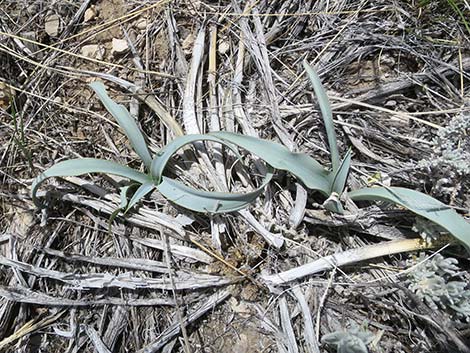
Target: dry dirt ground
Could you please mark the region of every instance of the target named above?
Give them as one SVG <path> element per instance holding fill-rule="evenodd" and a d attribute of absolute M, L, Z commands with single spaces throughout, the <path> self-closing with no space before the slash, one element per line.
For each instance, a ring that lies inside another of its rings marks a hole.
<path fill-rule="evenodd" d="M 306 152 L 326 166 L 329 162 L 327 138 L 315 96 L 301 65 L 305 59 L 317 70 L 331 100 L 341 154 L 352 148 L 353 156 L 348 189 L 377 182 L 420 190 L 450 205 L 463 215 L 469 215 L 470 106 L 469 5 L 467 0 L 417 1 L 345 0 L 323 1 L 186 1 L 82 0 L 78 1 L 0 0 L 0 352 L 289 352 L 415 352 L 470 352 L 470 296 L 462 293 L 457 304 L 438 291 L 452 281 L 460 293 L 467 292 L 469 257 L 462 247 L 444 245 L 432 251 L 406 252 L 328 269 L 277 287 L 262 277 L 284 271 L 329 255 L 375 244 L 418 238 L 411 213 L 384 205 L 367 206 L 344 218 L 325 212 L 322 195 L 308 192 L 290 175 L 278 172 L 264 193 L 247 211 L 218 215 L 196 213 L 175 206 L 155 191 L 126 216 L 117 216 L 108 232 L 108 217 L 118 205 L 121 180 L 98 174 L 50 180 L 42 187 L 40 196 L 48 208 L 38 210 L 31 201 L 30 188 L 33 178 L 54 163 L 71 158 L 95 157 L 143 168 L 123 133 L 87 85 L 95 80 L 104 82 L 111 97 L 128 108 L 144 132 L 154 153 L 178 135 L 178 128 L 167 123 L 172 119 L 187 133 L 226 130 L 280 142 L 292 150 Z M 202 163 L 176 158 L 171 171 L 188 184 L 207 190 L 214 188 Z M 253 187 L 249 175 L 240 169 L 232 173 L 235 187 Z M 415 264 L 424 264 L 432 276 L 419 281 Z M 282 237 L 277 247 L 268 241 L 273 235 Z M 220 162 L 210 170 L 224 174 Z M 434 272 L 444 264 L 450 268 L 446 273 Z"/>

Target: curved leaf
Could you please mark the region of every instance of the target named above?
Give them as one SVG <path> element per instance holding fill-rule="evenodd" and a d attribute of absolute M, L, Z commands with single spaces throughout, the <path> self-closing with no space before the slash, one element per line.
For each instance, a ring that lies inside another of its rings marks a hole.
<path fill-rule="evenodd" d="M 169 200 L 182 207 L 199 212 L 219 213 L 236 211 L 246 207 L 260 195 L 264 188 L 270 181 L 273 175 L 273 171 L 272 167 L 268 165 L 268 171 L 261 186 L 253 191 L 244 194 L 238 193 L 210 192 L 195 189 L 185 185 L 173 179 L 169 178 L 163 176 L 163 172 L 172 155 L 184 146 L 190 143 L 202 141 L 210 141 L 219 143 L 229 148 L 240 158 L 241 158 L 236 148 L 230 142 L 211 135 L 193 134 L 176 138 L 163 148 L 154 159 L 151 166 L 151 175 L 157 185 L 157 189 Z"/>
<path fill-rule="evenodd" d="M 312 84 L 314 89 L 315 94 L 317 97 L 319 105 L 322 115 L 325 126 L 326 131 L 331 155 L 332 167 L 333 172 L 337 171 L 340 165 L 340 159 L 337 140 L 334 125 L 331 107 L 328 97 L 322 85 L 321 81 L 319 77 L 313 68 L 304 60 L 303 65 Z"/>
<path fill-rule="evenodd" d="M 150 181 L 143 183 L 136 191 L 129 202 L 124 213 L 126 213 L 138 202 L 144 197 L 148 194 L 155 189 L 156 186 L 153 181 Z"/>
<path fill-rule="evenodd" d="M 322 192 L 325 196 L 329 196 L 330 186 L 330 182 L 328 176 L 328 171 L 319 163 L 304 153 L 295 153 L 291 152 L 285 147 L 277 143 L 259 139 L 254 137 L 227 132 L 211 132 L 210 135 L 215 136 L 221 139 L 232 143 L 245 149 L 251 153 L 256 155 L 265 161 L 276 169 L 285 170 L 291 173 L 301 180 L 306 187 L 310 189 Z"/>
<path fill-rule="evenodd" d="M 339 193 L 333 192 L 327 199 L 323 204 L 323 206 L 325 209 L 338 214 L 344 214 L 344 209 L 341 202 Z"/>
<path fill-rule="evenodd" d="M 124 106 L 116 103 L 108 96 L 106 89 L 103 83 L 99 81 L 95 81 L 89 85 L 95 92 L 107 110 L 112 114 L 124 131 L 134 149 L 147 167 L 150 167 L 152 159 L 143 135 L 136 122 Z"/>
<path fill-rule="evenodd" d="M 130 190 L 139 186 L 139 184 L 132 183 L 134 184 L 127 185 L 120 188 L 120 204 L 118 210 L 121 210 L 126 208 L 128 203 L 128 199 L 127 195 L 129 191 Z"/>
<path fill-rule="evenodd" d="M 127 185 L 120 188 L 120 203 L 119 207 L 112 212 L 108 220 L 108 235 L 112 235 L 112 224 L 114 220 L 121 211 L 125 209 L 128 203 L 127 193 L 128 193 L 130 189 L 134 188 L 140 184 L 138 184 L 132 183 L 134 184 Z"/>
<path fill-rule="evenodd" d="M 208 135 L 196 134 L 191 134 L 178 137 L 173 140 L 161 150 L 153 160 L 150 169 L 152 177 L 158 185 L 160 182 L 166 165 L 170 159 L 172 155 L 184 146 L 190 143 L 201 141 L 205 140 L 219 143 L 229 148 L 240 158 L 241 157 L 235 147 L 228 143 L 216 137 Z"/>
<path fill-rule="evenodd" d="M 392 202 L 406 208 L 414 213 L 427 219 L 439 225 L 448 231 L 452 235 L 463 243 L 470 250 L 470 224 L 453 209 L 441 202 L 427 195 L 417 191 L 400 187 L 374 187 L 372 188 L 366 188 L 350 192 L 349 195 L 353 201 L 366 200 L 375 200 Z"/>
<path fill-rule="evenodd" d="M 197 190 L 187 186 L 175 180 L 163 176 L 161 183 L 156 187 L 160 192 L 164 196 L 171 201 L 180 206 L 197 212 L 218 213 L 231 212 L 239 210 L 246 207 L 258 197 L 263 192 L 264 188 L 270 181 L 273 175 L 273 170 L 268 164 L 268 171 L 260 187 L 248 193 L 234 193 L 212 192 Z"/>
<path fill-rule="evenodd" d="M 43 172 L 33 181 L 31 194 L 34 204 L 38 207 L 44 207 L 38 200 L 36 196 L 37 191 L 41 184 L 48 178 L 53 177 L 76 176 L 89 173 L 106 173 L 121 176 L 138 182 L 143 184 L 150 181 L 150 177 L 131 168 L 109 161 L 91 158 L 85 158 L 81 159 L 75 159 L 59 162 Z"/>

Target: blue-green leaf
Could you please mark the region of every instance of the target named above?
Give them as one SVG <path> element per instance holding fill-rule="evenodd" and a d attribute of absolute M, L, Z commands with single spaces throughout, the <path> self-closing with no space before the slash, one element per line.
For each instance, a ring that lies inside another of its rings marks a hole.
<path fill-rule="evenodd" d="M 111 213 L 108 222 L 108 234 L 111 235 L 112 233 L 112 224 L 114 220 L 121 211 L 126 209 L 128 202 L 127 193 L 128 195 L 129 190 L 135 188 L 140 185 L 139 184 L 133 183 L 134 184 L 127 185 L 120 188 L 120 204 L 118 208 Z"/>
<path fill-rule="evenodd" d="M 318 190 L 328 197 L 330 189 L 330 181 L 328 177 L 328 171 L 319 163 L 304 153 L 294 153 L 290 151 L 285 147 L 277 143 L 259 139 L 254 137 L 227 132 L 212 132 L 211 135 L 234 144 L 243 148 L 253 154 L 261 158 L 274 168 L 287 171 L 291 173 L 301 180 L 306 187 L 313 190 Z"/>
<path fill-rule="evenodd" d="M 319 77 L 313 68 L 305 60 L 303 64 L 309 78 L 313 86 L 315 94 L 316 94 L 324 122 L 328 140 L 331 157 L 332 167 L 333 172 L 337 171 L 340 165 L 340 157 L 338 149 L 338 145 L 335 131 L 332 112 L 328 97 L 322 85 L 321 81 Z"/>
<path fill-rule="evenodd" d="M 135 120 L 124 106 L 116 103 L 108 96 L 106 89 L 103 83 L 99 81 L 95 81 L 89 85 L 95 92 L 107 110 L 112 114 L 124 131 L 134 149 L 147 167 L 150 167 L 152 159 L 143 135 Z"/>
<path fill-rule="evenodd" d="M 76 176 L 89 173 L 106 173 L 121 176 L 143 184 L 150 181 L 150 177 L 131 168 L 109 161 L 91 158 L 84 158 L 82 159 L 75 159 L 59 162 L 43 172 L 33 181 L 31 194 L 33 201 L 37 207 L 44 207 L 39 201 L 36 196 L 37 191 L 40 186 L 47 178 L 54 177 Z"/>
<path fill-rule="evenodd" d="M 154 181 L 158 184 L 160 183 L 164 170 L 171 157 L 175 153 L 184 146 L 188 144 L 205 140 L 219 143 L 229 148 L 236 154 L 238 158 L 241 158 L 238 152 L 234 146 L 216 137 L 210 135 L 194 134 L 179 136 L 173 140 L 162 149 L 153 160 L 151 165 L 150 172 Z"/>
<path fill-rule="evenodd" d="M 182 207 L 199 212 L 216 213 L 231 212 L 239 210 L 246 207 L 258 197 L 271 179 L 273 171 L 272 167 L 268 165 L 268 171 L 262 184 L 259 188 L 245 194 L 237 193 L 209 192 L 195 189 L 185 185 L 175 180 L 163 176 L 163 172 L 172 155 L 184 146 L 190 143 L 205 141 L 210 141 L 219 143 L 229 148 L 236 154 L 238 158 L 242 158 L 231 142 L 211 135 L 192 134 L 179 137 L 176 138 L 161 150 L 152 162 L 151 169 L 151 175 L 161 194 L 174 203 Z"/>
<path fill-rule="evenodd" d="M 349 172 L 351 161 L 352 150 L 350 148 L 346 154 L 339 167 L 337 171 L 332 173 L 330 176 L 331 180 L 331 188 L 330 193 L 335 192 L 339 195 L 341 195 L 344 189 L 347 179 Z"/>
<path fill-rule="evenodd" d="M 194 211 L 208 213 L 223 213 L 236 211 L 246 207 L 258 197 L 262 193 L 264 188 L 270 181 L 273 175 L 273 169 L 268 164 L 268 171 L 262 184 L 256 189 L 247 193 L 234 193 L 212 192 L 197 190 L 187 186 L 175 180 L 163 176 L 161 182 L 157 187 L 161 194 L 174 203 L 180 206 Z"/>
<path fill-rule="evenodd" d="M 399 205 L 439 225 L 464 244 L 470 250 L 470 224 L 453 209 L 441 202 L 427 195 L 417 191 L 400 187 L 373 187 L 371 188 L 366 188 L 350 192 L 349 195 L 353 201 L 365 200 L 372 201 L 370 200 L 388 201 Z"/>
<path fill-rule="evenodd" d="M 139 186 L 139 184 L 130 184 L 132 185 L 127 185 L 120 188 L 120 202 L 119 209 L 117 210 L 122 210 L 126 208 L 128 203 L 128 199 L 127 195 L 129 191 L 130 190 Z"/>
<path fill-rule="evenodd" d="M 155 189 L 156 186 L 153 181 L 148 181 L 150 182 L 143 183 L 136 191 L 129 202 L 124 213 L 126 213 L 138 202 L 144 197 L 148 194 Z"/>

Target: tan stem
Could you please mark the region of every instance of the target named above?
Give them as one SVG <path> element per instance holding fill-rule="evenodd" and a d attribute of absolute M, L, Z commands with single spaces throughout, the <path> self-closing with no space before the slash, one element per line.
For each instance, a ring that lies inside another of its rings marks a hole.
<path fill-rule="evenodd" d="M 412 239 L 403 239 L 390 241 L 354 249 L 331 255 L 318 259 L 314 261 L 286 271 L 271 275 L 261 277 L 268 284 L 275 285 L 279 285 L 310 275 L 337 267 L 348 265 L 362 261 L 389 255 L 406 252 L 428 249 L 438 247 L 446 244 L 450 240 L 446 238 L 432 243 L 425 242 L 422 238 L 416 238 Z"/>

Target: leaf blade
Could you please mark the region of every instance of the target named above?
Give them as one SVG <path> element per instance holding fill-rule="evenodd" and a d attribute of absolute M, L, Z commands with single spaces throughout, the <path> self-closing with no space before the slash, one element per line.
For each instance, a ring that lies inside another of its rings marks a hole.
<path fill-rule="evenodd" d="M 427 219 L 439 225 L 445 229 L 456 238 L 462 242 L 470 250 L 470 223 L 466 222 L 456 211 L 443 203 L 426 194 L 413 190 L 400 187 L 375 187 L 356 190 L 348 194 L 353 201 L 365 200 L 370 201 L 375 200 L 392 202 L 406 208 L 414 213 Z"/>
<path fill-rule="evenodd" d="M 172 155 L 185 145 L 192 143 L 204 141 L 210 141 L 219 143 L 229 148 L 235 153 L 238 158 L 241 158 L 237 150 L 230 141 L 224 140 L 209 134 L 192 134 L 178 137 L 164 147 L 154 159 L 150 168 L 152 177 L 157 186 L 157 188 L 163 196 L 172 202 L 182 207 L 198 212 L 220 213 L 236 211 L 246 207 L 260 195 L 264 188 L 270 181 L 273 175 L 273 171 L 272 167 L 268 165 L 268 171 L 261 185 L 253 191 L 243 194 L 239 193 L 209 192 L 195 189 L 185 185 L 173 179 L 163 176 L 163 172 Z"/>
<path fill-rule="evenodd" d="M 90 84 L 90 85 L 105 107 L 114 117 L 124 131 L 130 142 L 133 148 L 147 167 L 150 167 L 152 159 L 143 135 L 135 120 L 124 106 L 116 103 L 108 96 L 106 89 L 103 83 L 99 81 L 96 81 Z"/>
<path fill-rule="evenodd" d="M 161 183 L 156 186 L 159 192 L 169 200 L 178 205 L 196 212 L 211 213 L 217 214 L 218 213 L 233 212 L 245 208 L 259 196 L 263 191 L 265 187 L 270 181 L 273 175 L 273 169 L 268 166 L 268 171 L 261 185 L 253 191 L 246 193 L 234 193 L 212 192 L 197 190 L 187 186 L 173 179 L 163 176 Z"/>
<path fill-rule="evenodd" d="M 329 196 L 330 184 L 328 177 L 328 171 L 319 163 L 309 156 L 303 153 L 294 153 L 288 150 L 285 146 L 269 141 L 259 139 L 254 137 L 220 131 L 222 132 L 212 132 L 209 134 L 225 140 L 243 148 L 264 160 L 270 165 L 277 169 L 288 171 L 294 175 L 304 183 L 307 188 L 320 191 L 326 196 Z"/>
<path fill-rule="evenodd" d="M 350 148 L 346 154 L 341 163 L 337 171 L 331 174 L 331 193 L 335 192 L 339 195 L 341 195 L 344 189 L 347 179 L 349 172 L 351 161 L 352 150 Z"/>
<path fill-rule="evenodd" d="M 196 134 L 188 134 L 190 135 L 179 136 L 174 139 L 162 149 L 152 161 L 150 169 L 150 173 L 158 185 L 163 175 L 163 172 L 167 164 L 173 155 L 175 153 L 180 149 L 186 145 L 196 142 L 203 141 L 210 141 L 219 143 L 231 149 L 237 156 L 237 157 L 241 158 L 237 150 L 231 145 L 216 137 L 210 135 Z"/>
<path fill-rule="evenodd" d="M 340 157 L 338 148 L 338 144 L 334 127 L 333 117 L 330 103 L 327 95 L 324 89 L 320 79 L 318 75 L 313 68 L 309 65 L 306 60 L 302 63 L 312 84 L 315 94 L 317 97 L 319 105 L 321 111 L 327 135 L 330 152 L 331 156 L 332 168 L 333 172 L 337 171 L 340 165 Z"/>
<path fill-rule="evenodd" d="M 79 175 L 91 173 L 106 173 L 121 176 L 142 183 L 148 182 L 151 179 L 146 175 L 126 166 L 121 165 L 111 161 L 103 160 L 92 158 L 84 158 L 82 159 L 75 159 L 63 161 L 56 164 L 46 170 L 37 177 L 34 180 L 31 187 L 31 194 L 34 204 L 38 207 L 44 207 L 37 199 L 36 194 L 41 184 L 47 179 L 53 177 L 77 176 Z"/>
<path fill-rule="evenodd" d="M 126 208 L 124 214 L 128 212 L 132 207 L 144 197 L 155 189 L 156 186 L 153 181 L 149 181 L 149 182 L 144 183 L 141 185 L 139 187 L 133 195 Z"/>

